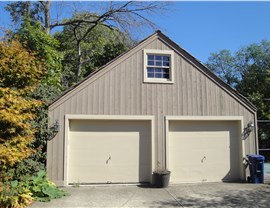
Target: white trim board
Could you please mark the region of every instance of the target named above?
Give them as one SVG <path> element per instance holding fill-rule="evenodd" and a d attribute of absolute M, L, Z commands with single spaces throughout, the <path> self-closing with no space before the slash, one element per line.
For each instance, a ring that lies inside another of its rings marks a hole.
<path fill-rule="evenodd" d="M 174 60 L 174 51 L 172 50 L 166 50 L 148 49 L 144 49 L 143 52 L 143 68 L 142 66 L 143 72 L 143 82 L 146 83 L 158 83 L 169 84 L 173 84 L 174 82 L 175 77 Z M 148 59 L 147 56 L 148 54 L 159 55 L 168 55 L 170 58 L 170 65 L 169 69 L 170 71 L 169 75 L 169 79 L 155 78 L 148 78 L 147 73 L 147 63 Z"/>

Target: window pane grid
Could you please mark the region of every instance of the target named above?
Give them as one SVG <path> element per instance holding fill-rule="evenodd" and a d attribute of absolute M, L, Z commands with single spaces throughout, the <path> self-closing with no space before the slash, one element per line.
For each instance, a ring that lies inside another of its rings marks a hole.
<path fill-rule="evenodd" d="M 170 57 L 166 55 L 150 55 L 146 56 L 148 57 L 148 63 L 147 61 L 148 66 L 153 66 L 166 67 L 170 67 Z"/>
<path fill-rule="evenodd" d="M 147 77 L 150 78 L 164 78 L 169 79 L 169 68 L 161 68 L 151 67 L 147 67 Z"/>

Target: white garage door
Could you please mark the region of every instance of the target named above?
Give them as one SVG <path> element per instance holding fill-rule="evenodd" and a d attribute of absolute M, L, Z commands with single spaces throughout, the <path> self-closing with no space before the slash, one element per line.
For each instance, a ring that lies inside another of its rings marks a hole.
<path fill-rule="evenodd" d="M 151 168 L 151 126 L 150 121 L 128 121 L 106 120 L 70 120 L 70 126 L 68 146 L 68 169 L 67 179 L 69 184 L 76 183 L 127 183 L 150 182 Z"/>
<path fill-rule="evenodd" d="M 241 180 L 241 161 L 240 159 L 242 154 L 241 147 L 241 137 L 238 132 L 240 124 L 236 121 L 169 121 L 168 144 L 168 164 L 171 171 L 171 182 L 197 182 L 232 181 Z"/>

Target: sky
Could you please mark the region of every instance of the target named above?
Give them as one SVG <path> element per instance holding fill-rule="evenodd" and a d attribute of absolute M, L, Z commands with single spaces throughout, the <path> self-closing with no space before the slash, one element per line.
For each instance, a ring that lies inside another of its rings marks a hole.
<path fill-rule="evenodd" d="M 223 49 L 227 49 L 234 52 L 240 48 L 253 43 L 258 43 L 263 40 L 270 40 L 270 2 L 235 2 L 231 1 L 225 2 L 188 2 L 177 1 L 169 3 L 170 5 L 168 10 L 160 14 L 147 17 L 157 24 L 159 29 L 167 36 L 202 62 L 206 62 L 211 53 L 219 51 Z M 12 25 L 10 21 L 9 13 L 4 10 L 4 8 L 7 2 L 0 1 L 0 28 L 6 28 Z M 141 40 L 145 38 L 154 31 L 146 30 L 144 32 L 133 34 L 136 39 Z M 66 17 L 72 13 L 66 10 L 63 15 Z M 82 7 L 87 8 L 88 2 L 84 1 Z M 93 9 L 93 1 L 89 7 Z"/>

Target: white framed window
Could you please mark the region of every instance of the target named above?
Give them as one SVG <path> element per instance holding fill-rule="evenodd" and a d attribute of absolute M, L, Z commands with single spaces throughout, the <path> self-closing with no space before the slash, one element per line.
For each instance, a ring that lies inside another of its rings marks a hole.
<path fill-rule="evenodd" d="M 161 50 L 145 49 L 144 52 L 144 68 L 143 66 L 144 74 L 144 82 L 163 83 L 173 83 L 174 79 L 174 65 L 173 67 L 174 59 L 174 55 L 173 51 L 169 50 Z"/>

